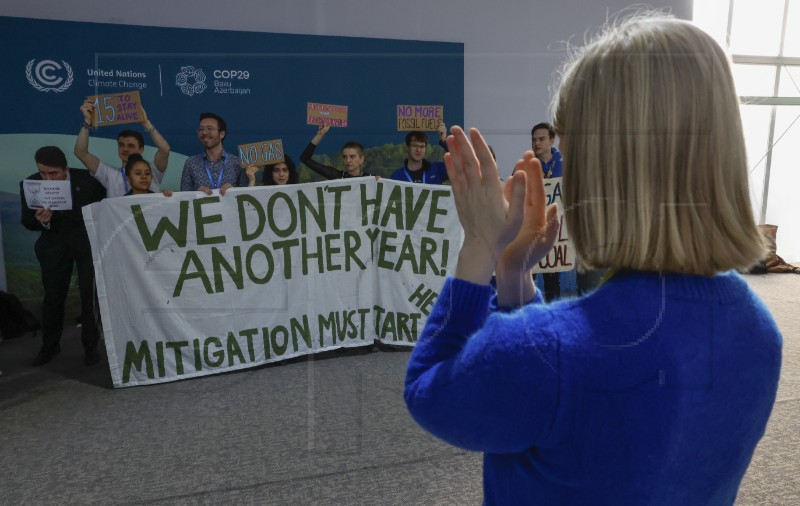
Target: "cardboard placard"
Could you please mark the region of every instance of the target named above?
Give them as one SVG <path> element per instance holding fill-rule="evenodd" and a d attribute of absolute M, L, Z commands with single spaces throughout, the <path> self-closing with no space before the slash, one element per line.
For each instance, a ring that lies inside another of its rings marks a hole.
<path fill-rule="evenodd" d="M 555 202 L 558 206 L 558 218 L 560 222 L 560 227 L 556 241 L 551 250 L 532 270 L 533 273 L 558 272 L 570 271 L 576 267 L 576 254 L 574 246 L 567 229 L 564 217 L 562 198 L 562 177 L 550 178 L 544 180 L 546 203 L 547 206 Z"/>
<path fill-rule="evenodd" d="M 96 127 L 143 122 L 145 118 L 141 105 L 139 91 L 128 92 L 93 96 L 88 97 L 87 100 L 92 101 L 95 106 L 95 113 L 94 124 Z"/>
<path fill-rule="evenodd" d="M 348 117 L 348 106 L 313 103 L 308 102 L 307 105 L 307 124 L 312 125 L 329 125 L 333 127 L 347 127 Z"/>
<path fill-rule="evenodd" d="M 251 165 L 261 166 L 278 163 L 284 161 L 284 151 L 281 139 L 270 140 L 241 145 L 238 146 L 241 167 L 245 167 Z"/>
<path fill-rule="evenodd" d="M 436 131 L 440 125 L 444 123 L 444 114 L 442 105 L 397 105 L 397 131 Z"/>

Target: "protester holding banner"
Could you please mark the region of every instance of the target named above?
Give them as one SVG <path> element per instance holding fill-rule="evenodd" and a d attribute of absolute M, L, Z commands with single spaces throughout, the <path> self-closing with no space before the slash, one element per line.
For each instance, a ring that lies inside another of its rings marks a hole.
<path fill-rule="evenodd" d="M 782 340 L 770 313 L 735 270 L 762 259 L 764 248 L 750 205 L 744 137 L 729 60 L 713 38 L 688 22 L 657 14 L 634 16 L 606 29 L 568 62 L 554 100 L 555 126 L 563 141 L 566 221 L 579 255 L 591 266 L 613 269 L 603 285 L 586 296 L 546 305 L 532 283 L 528 270 L 551 249 L 557 230 L 556 212 L 546 208 L 541 164 L 529 150 L 503 191 L 496 166 L 478 130 L 470 130 L 471 145 L 462 129 L 453 127 L 445 160 L 465 237 L 453 278 L 446 280 L 409 363 L 405 391 L 406 404 L 419 425 L 452 444 L 484 454 L 484 504 L 731 504 L 769 417 L 778 387 Z M 497 270 L 497 299 L 487 283 Z"/>
<path fill-rule="evenodd" d="M 330 129 L 330 125 L 325 125 L 320 125 L 315 136 L 311 140 L 303 152 L 300 157 L 301 162 L 326 179 L 334 179 L 369 176 L 372 175 L 362 169 L 365 162 L 364 149 L 363 145 L 354 141 L 348 141 L 342 146 L 341 155 L 346 170 L 341 171 L 333 167 L 321 164 L 312 159 L 313 155 L 316 148 Z"/>
<path fill-rule="evenodd" d="M 181 179 L 180 191 L 200 191 L 210 195 L 213 190 L 218 190 L 221 195 L 230 187 L 248 187 L 248 178 L 245 170 L 241 167 L 238 157 L 225 151 L 222 144 L 227 132 L 227 124 L 222 117 L 214 113 L 207 112 L 200 115 L 200 121 L 197 132 L 199 140 L 204 148 L 203 153 L 188 158 L 185 163 Z"/>
<path fill-rule="evenodd" d="M 126 195 L 130 188 L 127 183 L 124 167 L 130 154 L 142 154 L 144 150 L 144 138 L 140 133 L 132 130 L 124 130 L 117 135 L 118 155 L 122 164 L 117 168 L 100 160 L 97 156 L 89 152 L 89 134 L 95 123 L 96 109 L 95 103 L 87 99 L 80 108 L 84 119 L 74 147 L 74 154 L 97 180 L 106 188 L 108 198 Z M 170 146 L 149 120 L 146 114 L 142 108 L 144 119 L 142 123 L 144 129 L 151 137 L 157 149 L 153 161 L 150 165 L 153 178 L 150 189 L 155 192 L 159 191 L 159 186 L 167 169 L 170 150 Z"/>
<path fill-rule="evenodd" d="M 284 155 L 284 161 L 271 165 L 265 166 L 262 178 L 263 185 L 274 185 L 295 184 L 299 184 L 299 175 L 296 170 L 295 164 L 291 157 Z"/>
<path fill-rule="evenodd" d="M 86 365 L 94 365 L 100 358 L 97 349 L 99 337 L 94 311 L 94 270 L 90 245 L 81 209 L 85 205 L 102 200 L 106 195 L 106 189 L 86 171 L 68 168 L 65 154 L 56 146 L 45 146 L 36 151 L 35 158 L 38 172 L 26 178 L 32 180 L 66 180 L 70 182 L 71 209 L 55 211 L 47 208 L 32 209 L 27 205 L 25 193 L 21 182 L 21 223 L 29 230 L 41 232 L 34 249 L 40 265 L 44 294 L 42 309 L 42 347 L 31 365 L 38 366 L 47 363 L 59 352 L 64 319 L 64 307 L 72 275 L 73 264 L 77 265 L 79 291 L 81 304 L 81 338 L 84 348 Z"/>
<path fill-rule="evenodd" d="M 408 157 L 404 162 L 403 167 L 398 168 L 391 174 L 390 179 L 411 182 L 429 184 L 441 184 L 449 178 L 443 162 L 430 162 L 424 158 L 428 143 L 428 135 L 421 131 L 411 131 L 406 136 L 405 141 L 408 152 Z M 442 123 L 438 129 L 440 144 L 447 152 L 446 135 L 446 126 Z"/>
<path fill-rule="evenodd" d="M 154 193 L 150 188 L 153 179 L 150 165 L 140 154 L 131 154 L 128 158 L 125 168 L 127 183 L 130 189 L 124 196 Z M 172 196 L 172 190 L 164 189 L 161 193 L 167 197 Z"/>
<path fill-rule="evenodd" d="M 299 184 L 299 174 L 297 173 L 294 161 L 289 156 L 284 154 L 284 161 L 265 166 L 262 175 L 262 184 L 267 186 L 274 185 L 295 184 Z M 256 175 L 259 171 L 259 167 L 255 165 L 250 165 L 246 167 L 246 174 L 248 178 L 248 186 L 252 187 L 256 185 Z"/>

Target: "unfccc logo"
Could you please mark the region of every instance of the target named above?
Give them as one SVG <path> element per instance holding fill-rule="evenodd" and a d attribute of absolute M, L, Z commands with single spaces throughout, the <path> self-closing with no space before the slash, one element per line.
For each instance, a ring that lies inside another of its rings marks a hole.
<path fill-rule="evenodd" d="M 57 61 L 51 60 L 43 60 L 34 66 L 35 59 L 31 59 L 26 66 L 26 76 L 29 83 L 37 90 L 43 92 L 51 92 L 60 93 L 68 89 L 71 85 L 73 81 L 74 75 L 70 66 L 67 62 L 62 60 L 60 65 Z"/>
<path fill-rule="evenodd" d="M 176 85 L 180 87 L 182 93 L 191 96 L 202 93 L 206 88 L 205 81 L 206 77 L 202 69 L 196 69 L 192 66 L 181 66 L 181 72 L 176 75 Z"/>

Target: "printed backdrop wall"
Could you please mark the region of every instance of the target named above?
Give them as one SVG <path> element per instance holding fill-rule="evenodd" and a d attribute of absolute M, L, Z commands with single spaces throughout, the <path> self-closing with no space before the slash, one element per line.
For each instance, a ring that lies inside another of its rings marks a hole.
<path fill-rule="evenodd" d="M 0 42 L 7 50 L 0 82 L 3 98 L 0 102 L 0 151 L 0 209 L 8 288 L 34 310 L 42 292 L 32 246 L 37 236 L 19 226 L 19 181 L 34 172 L 33 153 L 41 145 L 57 145 L 64 150 L 72 167 L 83 167 L 71 153 L 82 119 L 78 108 L 87 96 L 139 90 L 145 111 L 173 149 L 163 187 L 177 189 L 184 158 L 201 151 L 196 133 L 199 112 L 212 111 L 224 116 L 229 125 L 225 148 L 234 153 L 238 144 L 281 138 L 287 154 L 296 159 L 317 128 L 306 124 L 306 102 L 348 105 L 348 127 L 330 132 L 317 152 L 332 159 L 346 140 L 357 140 L 367 147 L 369 169 L 379 174 L 402 164 L 403 133 L 397 132 L 396 109 L 397 104 L 442 104 L 447 124 L 463 123 L 464 73 L 464 44 L 452 43 L 165 28 L 0 17 Z M 142 130 L 139 124 L 99 128 L 91 134 L 90 151 L 112 164 L 119 164 L 114 139 L 122 128 Z M 146 158 L 152 159 L 154 150 L 146 133 Z"/>

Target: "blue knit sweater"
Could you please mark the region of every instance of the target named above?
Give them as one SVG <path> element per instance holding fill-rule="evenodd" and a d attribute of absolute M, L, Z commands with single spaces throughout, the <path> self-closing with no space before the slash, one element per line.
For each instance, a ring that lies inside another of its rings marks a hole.
<path fill-rule="evenodd" d="M 414 420 L 433 434 L 458 447 L 484 452 L 484 492 L 486 504 L 542 505 L 731 505 L 758 441 L 762 437 L 776 395 L 781 359 L 782 338 L 768 311 L 739 275 L 731 272 L 711 277 L 622 271 L 590 295 L 545 305 L 538 294 L 534 302 L 516 310 L 500 311 L 491 305 L 491 288 L 448 278 L 409 362 L 405 386 L 405 400 Z"/>

